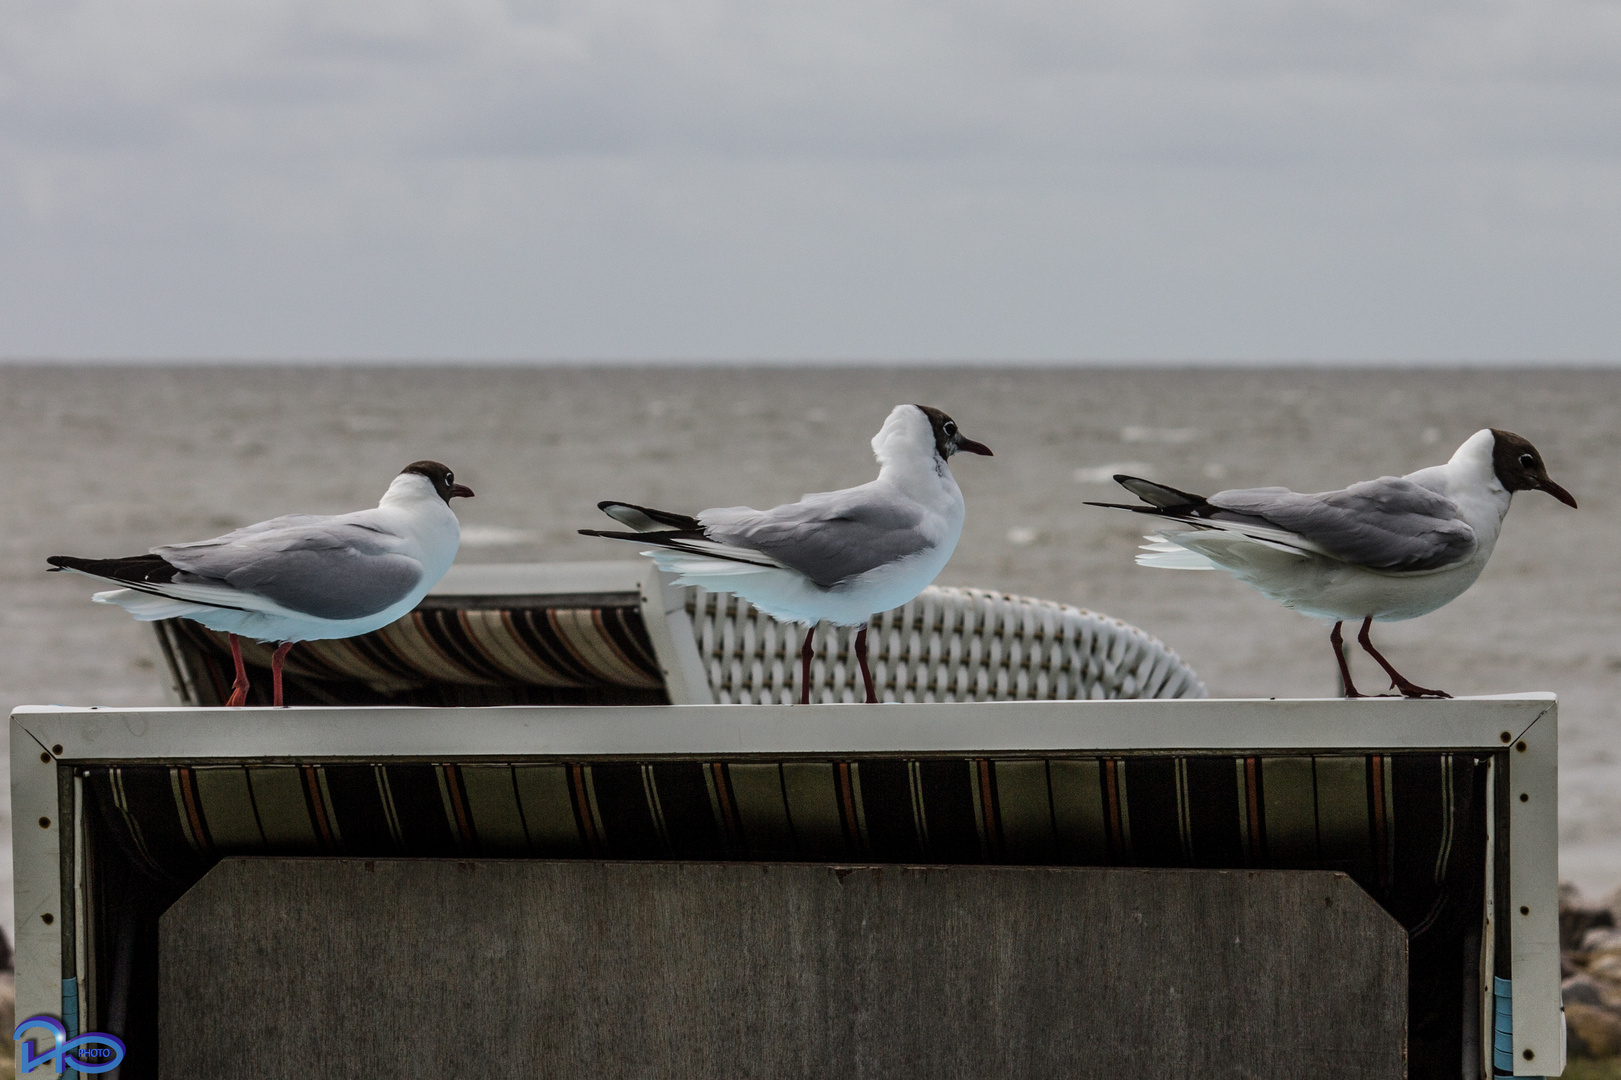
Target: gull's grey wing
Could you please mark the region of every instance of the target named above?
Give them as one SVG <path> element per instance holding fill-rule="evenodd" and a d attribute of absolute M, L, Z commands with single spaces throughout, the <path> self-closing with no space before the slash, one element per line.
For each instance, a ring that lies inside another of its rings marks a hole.
<path fill-rule="evenodd" d="M 1461 518 L 1457 505 L 1442 495 L 1405 478 L 1385 477 L 1331 492 L 1304 495 L 1281 488 L 1244 489 L 1219 492 L 1206 501 L 1218 511 L 1209 518 L 1217 523 L 1233 515 L 1260 520 L 1297 535 L 1341 561 L 1375 569 L 1399 571 L 1428 571 L 1463 560 L 1474 553 L 1478 541 L 1472 528 Z"/>
<path fill-rule="evenodd" d="M 922 530 L 923 514 L 916 506 L 860 497 L 852 491 L 805 497 L 802 501 L 763 512 L 741 507 L 705 511 L 698 516 L 707 536 L 723 543 L 758 551 L 806 576 L 824 588 L 928 548 L 934 543 Z"/>
<path fill-rule="evenodd" d="M 403 537 L 352 519 L 294 515 L 241 529 L 213 540 L 156 548 L 152 551 L 183 572 L 175 580 L 194 583 L 222 583 L 266 598 L 290 610 L 332 620 L 360 619 L 384 610 L 408 595 L 421 580 L 424 570 L 417 560 L 397 550 Z"/>

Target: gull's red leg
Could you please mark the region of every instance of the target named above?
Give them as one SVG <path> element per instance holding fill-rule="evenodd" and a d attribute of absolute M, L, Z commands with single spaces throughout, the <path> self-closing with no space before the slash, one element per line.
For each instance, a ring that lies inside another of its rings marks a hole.
<path fill-rule="evenodd" d="M 802 685 L 801 704 L 809 704 L 811 689 L 811 671 L 813 651 L 813 638 L 815 630 L 815 624 L 807 625 L 802 651 Z"/>
<path fill-rule="evenodd" d="M 235 680 L 233 684 L 232 693 L 226 703 L 227 707 L 239 707 L 245 705 L 250 684 L 246 672 L 239 640 L 235 633 L 227 635 L 235 669 Z"/>
<path fill-rule="evenodd" d="M 273 700 L 274 707 L 283 707 L 283 664 L 286 656 L 295 643 L 290 641 L 281 643 L 272 654 Z"/>
<path fill-rule="evenodd" d="M 1393 687 L 1400 691 L 1405 698 L 1451 698 L 1450 694 L 1442 691 L 1425 688 L 1411 682 L 1401 675 L 1372 645 L 1369 634 L 1372 620 L 1371 616 L 1365 619 L 1358 637 L 1358 642 L 1380 665 L 1391 678 Z"/>
<path fill-rule="evenodd" d="M 1336 660 L 1339 666 L 1346 698 L 1360 698 L 1365 696 L 1356 690 L 1350 672 L 1348 662 L 1344 653 L 1342 633 L 1342 623 L 1337 621 L 1332 629 L 1330 638 Z"/>
<path fill-rule="evenodd" d="M 875 691 L 874 682 L 869 668 L 867 650 L 867 626 L 863 625 L 858 632 L 855 639 L 854 645 L 865 688 L 866 698 L 866 703 L 878 703 L 878 698 Z"/>

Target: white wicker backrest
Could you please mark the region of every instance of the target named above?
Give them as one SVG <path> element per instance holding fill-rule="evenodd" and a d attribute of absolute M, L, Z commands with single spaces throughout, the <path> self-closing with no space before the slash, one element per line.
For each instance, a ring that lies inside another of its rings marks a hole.
<path fill-rule="evenodd" d="M 972 588 L 930 587 L 906 606 L 876 615 L 868 627 L 869 663 L 880 700 L 908 702 L 1205 697 L 1206 689 L 1194 671 L 1157 639 L 1122 621 L 1066 605 Z M 791 703 L 799 701 L 801 626 L 779 623 L 733 595 L 690 589 L 687 604 L 699 652 L 717 703 Z M 817 629 L 811 677 L 813 702 L 851 702 L 865 699 L 852 644 L 858 628 L 835 628 L 825 624 Z"/>

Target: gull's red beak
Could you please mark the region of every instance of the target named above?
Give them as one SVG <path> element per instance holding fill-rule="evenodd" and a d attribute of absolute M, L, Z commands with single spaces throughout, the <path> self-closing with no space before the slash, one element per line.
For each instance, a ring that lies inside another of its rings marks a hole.
<path fill-rule="evenodd" d="M 990 448 L 976 441 L 964 438 L 958 438 L 956 449 L 960 452 L 968 452 L 983 456 L 994 456 Z"/>
<path fill-rule="evenodd" d="M 460 484 L 454 484 L 450 489 L 449 498 L 461 497 L 468 498 L 474 497 L 474 493 L 472 489 Z"/>

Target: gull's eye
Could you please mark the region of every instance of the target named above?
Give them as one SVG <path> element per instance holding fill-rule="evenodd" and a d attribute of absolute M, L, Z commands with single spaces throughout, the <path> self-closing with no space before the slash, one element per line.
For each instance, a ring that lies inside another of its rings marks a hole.
<path fill-rule="evenodd" d="M 1534 467 L 1535 463 L 1535 456 L 1529 453 L 1520 455 L 1519 460 L 1521 466 L 1528 469 Z"/>
<path fill-rule="evenodd" d="M 957 434 L 957 429 L 954 421 L 947 420 L 942 427 L 946 435 L 951 436 Z"/>
<path fill-rule="evenodd" d="M 447 471 L 445 475 L 445 483 L 449 484 L 453 482 L 453 473 Z"/>

